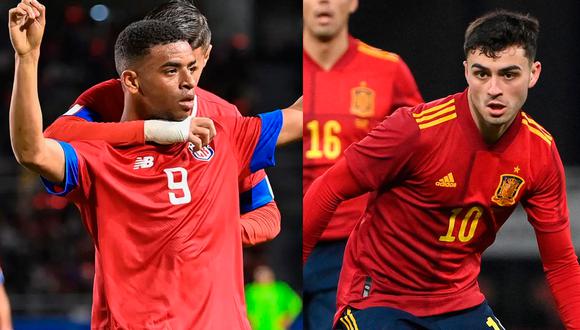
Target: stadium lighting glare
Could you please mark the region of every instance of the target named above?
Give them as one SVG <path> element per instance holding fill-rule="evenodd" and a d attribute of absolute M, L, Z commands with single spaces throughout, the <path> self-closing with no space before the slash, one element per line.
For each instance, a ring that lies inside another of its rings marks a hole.
<path fill-rule="evenodd" d="M 93 6 L 90 10 L 90 17 L 94 20 L 100 22 L 105 21 L 109 16 L 109 10 L 107 6 L 100 4 L 98 4 Z"/>

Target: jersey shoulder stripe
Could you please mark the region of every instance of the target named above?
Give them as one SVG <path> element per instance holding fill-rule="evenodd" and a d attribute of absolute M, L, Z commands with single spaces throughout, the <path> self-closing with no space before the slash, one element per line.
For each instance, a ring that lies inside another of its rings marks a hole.
<path fill-rule="evenodd" d="M 551 145 L 553 138 L 550 133 L 546 130 L 534 120 L 530 117 L 524 112 L 522 110 L 522 124 L 528 128 L 530 132 L 534 134 L 539 137 L 549 145 Z"/>
<path fill-rule="evenodd" d="M 393 62 L 397 62 L 401 59 L 400 58 L 397 54 L 382 50 L 378 48 L 373 47 L 361 41 L 360 40 L 357 49 L 358 51 L 369 56 Z"/>
<path fill-rule="evenodd" d="M 413 113 L 413 116 L 420 129 L 424 129 L 435 126 L 454 119 L 457 118 L 455 103 L 455 99 L 451 97 L 451 99 L 445 102 L 436 105 L 428 106 L 421 111 L 417 113 Z"/>

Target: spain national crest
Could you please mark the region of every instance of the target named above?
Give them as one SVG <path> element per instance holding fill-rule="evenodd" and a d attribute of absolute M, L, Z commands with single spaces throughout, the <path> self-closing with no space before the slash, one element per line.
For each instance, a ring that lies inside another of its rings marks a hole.
<path fill-rule="evenodd" d="M 215 152 L 214 151 L 209 145 L 202 147 L 202 149 L 197 151 L 194 150 L 194 146 L 191 142 L 188 144 L 188 148 L 194 158 L 201 161 L 209 161 L 213 156 Z"/>
<path fill-rule="evenodd" d="M 356 116 L 368 118 L 374 116 L 375 106 L 375 91 L 368 87 L 367 86 L 366 82 L 362 81 L 359 86 L 351 89 L 351 102 L 350 113 Z"/>
<path fill-rule="evenodd" d="M 510 174 L 501 174 L 500 181 L 495 193 L 491 200 L 500 206 L 510 206 L 515 204 L 515 199 L 526 180 L 516 175 Z"/>

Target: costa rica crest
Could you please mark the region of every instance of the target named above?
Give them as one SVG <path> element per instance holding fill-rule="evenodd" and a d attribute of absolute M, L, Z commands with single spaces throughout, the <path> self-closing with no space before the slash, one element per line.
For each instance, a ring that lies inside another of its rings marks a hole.
<path fill-rule="evenodd" d="M 361 81 L 359 86 L 355 87 L 351 89 L 351 102 L 350 113 L 356 116 L 363 117 L 373 117 L 375 110 L 375 91 L 368 87 L 366 82 Z"/>
<path fill-rule="evenodd" d="M 491 200 L 500 206 L 510 206 L 515 204 L 517 195 L 524 184 L 525 180 L 517 175 L 509 174 L 502 174 L 500 177 L 500 181 L 495 193 Z"/>
<path fill-rule="evenodd" d="M 210 161 L 212 157 L 213 157 L 215 153 L 213 149 L 210 145 L 204 146 L 200 149 L 202 150 L 195 151 L 193 143 L 190 142 L 188 145 L 188 149 L 191 153 L 194 158 L 201 161 Z"/>

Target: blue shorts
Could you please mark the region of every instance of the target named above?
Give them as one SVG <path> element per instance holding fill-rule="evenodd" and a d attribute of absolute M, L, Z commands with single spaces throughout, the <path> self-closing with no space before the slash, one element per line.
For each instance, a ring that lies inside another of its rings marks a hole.
<path fill-rule="evenodd" d="M 343 256 L 346 244 L 346 240 L 340 240 L 338 241 L 322 241 L 317 244 L 303 268 L 303 280 L 304 286 L 303 290 L 304 308 L 304 330 L 326 330 L 332 328 L 332 323 L 336 309 L 336 298 L 338 281 L 342 265 Z"/>
<path fill-rule="evenodd" d="M 373 307 L 361 310 L 347 308 L 337 323 L 334 329 L 347 330 L 392 330 L 390 329 L 402 330 L 506 330 L 497 318 L 488 304 L 485 302 L 480 305 L 465 310 L 433 316 L 425 317 L 417 317 L 411 314 L 397 309 L 384 307 Z"/>

